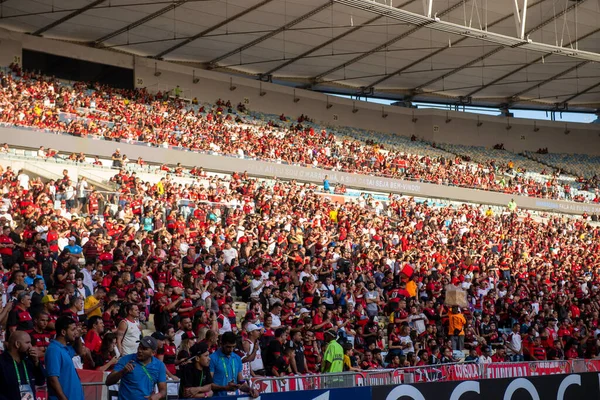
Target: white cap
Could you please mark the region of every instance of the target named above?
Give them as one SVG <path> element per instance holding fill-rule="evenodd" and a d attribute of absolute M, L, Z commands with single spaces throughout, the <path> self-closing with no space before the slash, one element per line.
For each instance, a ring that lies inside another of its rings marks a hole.
<path fill-rule="evenodd" d="M 76 238 L 74 236 L 70 236 L 72 237 L 69 237 L 69 241 L 76 241 Z"/>
<path fill-rule="evenodd" d="M 248 324 L 246 327 L 246 331 L 249 333 L 258 330 L 262 329 L 261 328 L 254 324 Z"/>
<path fill-rule="evenodd" d="M 301 308 L 299 312 L 301 314 L 306 313 L 310 313 L 310 311 L 306 308 Z"/>

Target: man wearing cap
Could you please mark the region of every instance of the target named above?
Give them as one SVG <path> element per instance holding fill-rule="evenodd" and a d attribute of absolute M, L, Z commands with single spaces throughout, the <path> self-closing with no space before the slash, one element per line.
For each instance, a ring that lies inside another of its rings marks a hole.
<path fill-rule="evenodd" d="M 322 368 L 321 368 L 323 373 L 334 373 L 343 372 L 343 366 L 344 352 L 342 346 L 336 341 L 337 335 L 334 330 L 329 330 L 324 333 L 325 342 L 327 343 L 327 347 L 324 354 Z"/>
<path fill-rule="evenodd" d="M 210 370 L 210 354 L 206 343 L 201 342 L 194 345 L 190 348 L 190 354 L 194 363 L 186 364 L 181 370 L 181 379 L 179 389 L 179 398 L 207 398 L 213 396 L 212 385 L 213 380 Z"/>
<path fill-rule="evenodd" d="M 54 330 L 56 322 L 59 316 L 59 309 L 56 303 L 58 299 L 52 295 L 46 294 L 42 299 L 43 311 L 47 313 L 49 318 L 48 327 L 49 330 Z"/>
<path fill-rule="evenodd" d="M 247 337 L 243 339 L 242 344 L 243 350 L 246 355 L 243 360 L 244 363 L 248 363 L 251 376 L 264 376 L 266 375 L 262 358 L 262 352 L 259 343 L 261 335 L 261 328 L 253 323 L 249 323 L 246 327 Z"/>
<path fill-rule="evenodd" d="M 163 363 L 155 357 L 158 346 L 157 340 L 150 336 L 146 336 L 139 341 L 137 353 L 123 356 L 115 366 L 113 370 L 106 379 L 106 385 L 109 386 L 116 384 L 120 381 L 118 398 L 124 400 L 140 399 L 157 400 L 166 398 L 167 394 L 166 373 L 166 369 Z M 156 385 L 159 391 L 155 393 Z"/>

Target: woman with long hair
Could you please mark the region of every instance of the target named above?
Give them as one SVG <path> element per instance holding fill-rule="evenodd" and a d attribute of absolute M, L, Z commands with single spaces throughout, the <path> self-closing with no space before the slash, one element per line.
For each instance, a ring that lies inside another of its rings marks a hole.
<path fill-rule="evenodd" d="M 117 363 L 118 359 L 116 352 L 116 335 L 111 332 L 107 332 L 103 337 L 102 342 L 99 353 L 92 353 L 96 369 L 104 372 L 107 371 L 112 371 L 113 367 Z"/>

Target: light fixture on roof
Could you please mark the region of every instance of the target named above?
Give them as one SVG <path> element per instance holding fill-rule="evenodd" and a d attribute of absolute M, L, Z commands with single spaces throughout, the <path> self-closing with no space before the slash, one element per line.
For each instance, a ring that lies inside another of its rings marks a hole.
<path fill-rule="evenodd" d="M 329 109 L 333 107 L 333 104 L 329 103 L 329 96 L 327 96 L 326 99 L 326 109 Z"/>
<path fill-rule="evenodd" d="M 512 125 L 510 125 L 510 117 L 507 117 L 507 125 L 505 129 L 507 130 L 507 131 L 512 129 Z"/>
<path fill-rule="evenodd" d="M 445 123 L 447 124 L 451 122 L 453 120 L 449 117 L 449 113 L 447 111 L 446 114 L 446 118 Z"/>
<path fill-rule="evenodd" d="M 158 70 L 156 61 L 155 63 L 155 67 L 154 76 L 157 77 L 161 76 L 162 72 Z"/>
<path fill-rule="evenodd" d="M 419 119 L 415 117 L 414 110 L 412 112 L 412 117 L 411 121 L 414 123 L 416 123 L 418 120 Z"/>
<path fill-rule="evenodd" d="M 352 113 L 356 113 L 360 110 L 357 108 L 356 109 L 355 103 L 353 100 L 353 106 Z"/>
<path fill-rule="evenodd" d="M 229 90 L 232 91 L 236 90 L 237 87 L 233 85 L 232 77 L 230 77 L 230 85 Z"/>
<path fill-rule="evenodd" d="M 293 94 L 293 99 L 294 103 L 298 103 L 300 100 L 300 98 L 296 96 L 296 90 L 294 87 Z"/>
<path fill-rule="evenodd" d="M 564 133 L 565 135 L 569 135 L 571 131 L 568 128 L 568 124 L 565 124 L 565 128 Z"/>
<path fill-rule="evenodd" d="M 266 95 L 266 92 L 262 90 L 262 82 L 260 82 L 259 87 L 259 96 L 263 97 L 264 96 Z"/>
<path fill-rule="evenodd" d="M 385 108 L 386 107 L 382 106 L 382 118 L 385 118 L 383 119 L 387 118 L 388 114 L 385 112 Z"/>
<path fill-rule="evenodd" d="M 199 78 L 195 77 L 195 70 L 193 70 L 193 80 L 192 80 L 194 84 L 197 84 L 199 82 Z"/>
<path fill-rule="evenodd" d="M 478 114 L 477 119 L 477 127 L 481 127 L 483 124 L 484 123 L 480 121 L 480 117 Z"/>
<path fill-rule="evenodd" d="M 534 127 L 533 131 L 536 132 L 538 132 L 540 130 L 539 126 L 538 128 L 535 120 L 534 123 Z"/>

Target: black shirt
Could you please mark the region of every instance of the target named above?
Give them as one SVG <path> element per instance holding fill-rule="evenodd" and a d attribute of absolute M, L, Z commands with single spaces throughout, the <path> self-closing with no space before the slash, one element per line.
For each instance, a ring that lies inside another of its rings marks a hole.
<path fill-rule="evenodd" d="M 265 364 L 265 368 L 268 372 L 276 364 L 278 360 L 283 354 L 283 349 L 282 345 L 280 341 L 274 338 L 268 345 L 264 360 Z"/>
<path fill-rule="evenodd" d="M 296 343 L 292 341 L 291 343 L 293 348 L 294 348 L 295 356 L 296 367 L 298 371 L 298 373 L 303 374 L 304 374 L 308 371 L 305 370 L 305 364 L 304 347 L 302 343 Z"/>
<path fill-rule="evenodd" d="M 191 388 L 204 386 L 213 383 L 213 380 L 210 371 L 209 367 L 206 367 L 201 370 L 197 369 L 195 363 L 191 363 L 184 366 L 180 374 L 181 379 L 179 387 L 179 397 L 184 399 L 183 392 L 183 388 Z"/>
<path fill-rule="evenodd" d="M 24 331 L 29 332 L 33 329 L 33 321 L 31 315 L 28 310 L 25 310 L 18 306 L 16 306 L 8 313 L 7 327 L 16 327 L 16 330 Z"/>
<path fill-rule="evenodd" d="M 32 314 L 32 317 L 34 317 L 33 313 L 34 314 L 40 311 L 42 311 L 43 307 L 42 300 L 44 296 L 43 291 L 42 293 L 38 293 L 34 291 L 31 295 L 31 305 L 30 310 Z"/>
<path fill-rule="evenodd" d="M 7 400 L 20 399 L 20 395 L 19 386 L 12 356 L 7 352 L 0 355 L 0 386 L 3 390 L 0 390 L 0 400 Z M 38 367 L 34 367 L 32 361 L 27 359 L 16 365 L 18 366 L 21 384 L 26 384 L 26 375 L 24 369 L 26 365 L 30 383 L 34 396 L 36 392 L 36 386 L 41 386 L 45 384 L 44 371 L 41 362 Z"/>

